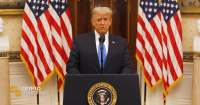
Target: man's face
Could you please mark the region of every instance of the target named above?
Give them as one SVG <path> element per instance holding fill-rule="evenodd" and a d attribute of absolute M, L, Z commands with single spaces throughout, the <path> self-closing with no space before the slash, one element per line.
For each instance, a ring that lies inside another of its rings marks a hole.
<path fill-rule="evenodd" d="M 92 20 L 91 19 L 92 23 L 93 27 L 94 25 L 96 32 L 97 30 L 97 33 L 101 35 L 104 34 L 104 36 L 107 32 L 109 28 L 109 26 L 110 26 L 112 21 L 110 17 L 110 14 L 95 14 Z"/>

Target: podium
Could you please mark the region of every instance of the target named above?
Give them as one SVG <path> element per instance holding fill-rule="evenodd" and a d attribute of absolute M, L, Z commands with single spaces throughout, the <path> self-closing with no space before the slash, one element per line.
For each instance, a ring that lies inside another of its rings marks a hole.
<path fill-rule="evenodd" d="M 139 84 L 139 79 L 137 74 L 70 74 L 65 76 L 65 78 L 64 97 L 63 101 L 63 105 L 96 105 L 92 103 L 94 102 L 97 105 L 141 105 L 140 93 Z M 102 92 L 107 89 L 108 92 Z"/>

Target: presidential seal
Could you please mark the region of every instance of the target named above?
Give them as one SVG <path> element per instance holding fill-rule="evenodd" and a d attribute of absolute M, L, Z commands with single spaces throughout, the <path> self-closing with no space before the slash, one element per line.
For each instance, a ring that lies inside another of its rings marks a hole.
<path fill-rule="evenodd" d="M 98 83 L 92 86 L 89 91 L 88 94 L 87 98 L 88 100 L 89 105 L 115 105 L 117 101 L 117 94 L 115 90 L 110 84 L 102 82 Z"/>

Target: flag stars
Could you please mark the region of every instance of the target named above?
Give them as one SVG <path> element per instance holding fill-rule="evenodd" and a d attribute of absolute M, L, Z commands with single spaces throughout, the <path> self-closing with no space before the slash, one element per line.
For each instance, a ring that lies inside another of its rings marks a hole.
<path fill-rule="evenodd" d="M 35 3 L 36 3 L 36 0 L 32 1 Z"/>
<path fill-rule="evenodd" d="M 38 16 L 38 12 L 37 11 L 35 15 Z"/>
<path fill-rule="evenodd" d="M 49 4 L 47 0 L 46 5 L 48 5 Z"/>
<path fill-rule="evenodd" d="M 32 9 L 34 9 L 32 10 L 36 9 L 35 5 L 33 5 Z"/>
<path fill-rule="evenodd" d="M 178 5 L 175 6 L 177 10 L 178 6 Z"/>
<path fill-rule="evenodd" d="M 174 4 L 171 4 L 171 8 L 174 8 Z"/>
<path fill-rule="evenodd" d="M 163 13 L 165 13 L 165 9 L 163 9 Z"/>
<path fill-rule="evenodd" d="M 143 0 L 141 3 L 142 7 L 144 4 Z"/>
<path fill-rule="evenodd" d="M 46 4 L 43 2 L 45 1 L 40 2 L 42 3 L 42 5 Z"/>
<path fill-rule="evenodd" d="M 39 5 L 40 1 L 40 0 L 38 0 L 37 2 Z"/>
<path fill-rule="evenodd" d="M 54 0 L 57 2 L 58 2 L 58 0 Z"/>
<path fill-rule="evenodd" d="M 149 12 L 152 12 L 152 8 L 149 8 Z"/>
<path fill-rule="evenodd" d="M 157 12 L 157 9 L 154 9 L 154 13 Z"/>
<path fill-rule="evenodd" d="M 149 14 L 148 17 L 151 18 L 151 14 Z"/>
<path fill-rule="evenodd" d="M 65 3 L 65 0 L 62 0 L 62 3 Z"/>
<path fill-rule="evenodd" d="M 145 10 L 146 11 L 148 11 L 146 7 Z"/>
<path fill-rule="evenodd" d="M 173 10 L 171 10 L 171 14 L 173 14 Z"/>
<path fill-rule="evenodd" d="M 55 5 L 56 10 L 58 7 L 58 5 Z"/>
<path fill-rule="evenodd" d="M 61 8 L 64 9 L 65 7 L 63 4 Z"/>
<path fill-rule="evenodd" d="M 165 18 L 167 21 L 168 17 L 168 16 L 166 16 Z"/>
<path fill-rule="evenodd" d="M 153 4 L 151 1 L 149 5 L 152 6 Z"/>
<path fill-rule="evenodd" d="M 39 8 L 39 6 L 37 6 L 37 11 Z"/>
<path fill-rule="evenodd" d="M 169 10 L 167 10 L 166 12 L 168 15 L 169 11 Z"/>
<path fill-rule="evenodd" d="M 144 3 L 147 5 L 148 5 L 148 2 Z"/>
<path fill-rule="evenodd" d="M 163 3 L 164 6 L 166 6 L 166 3 Z"/>
<path fill-rule="evenodd" d="M 28 0 L 29 4 L 31 1 L 32 0 Z"/>
<path fill-rule="evenodd" d="M 54 2 L 54 0 L 51 0 L 51 2 Z"/>
<path fill-rule="evenodd" d="M 39 8 L 41 9 L 42 12 L 44 9 L 44 7 Z"/>
<path fill-rule="evenodd" d="M 156 3 L 154 3 L 155 8 L 158 4 Z"/>
<path fill-rule="evenodd" d="M 168 2 L 167 7 L 170 7 L 170 4 Z"/>

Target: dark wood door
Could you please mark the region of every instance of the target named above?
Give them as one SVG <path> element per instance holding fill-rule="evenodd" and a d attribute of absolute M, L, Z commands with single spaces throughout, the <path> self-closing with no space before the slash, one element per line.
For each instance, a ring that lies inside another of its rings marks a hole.
<path fill-rule="evenodd" d="M 111 33 L 121 37 L 127 40 L 128 48 L 129 46 L 129 51 L 134 67 L 133 72 L 136 73 L 137 71 L 137 62 L 135 58 L 136 43 L 137 27 L 137 20 L 138 14 L 137 16 L 138 6 L 138 0 L 67 0 L 68 2 L 70 12 L 71 16 L 73 33 L 73 40 L 76 35 L 77 35 L 90 32 L 94 30 L 94 29 L 91 23 L 91 12 L 94 7 L 98 7 L 102 6 L 105 7 L 109 7 L 113 10 L 112 24 L 109 31 Z"/>

